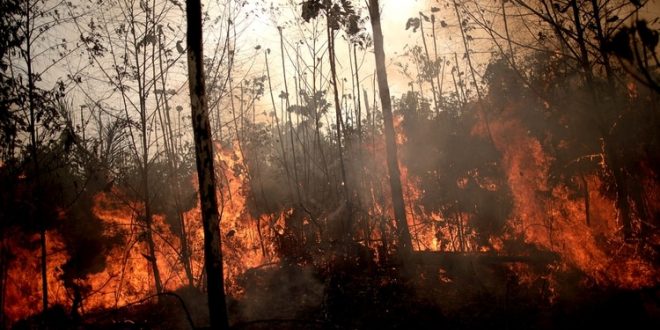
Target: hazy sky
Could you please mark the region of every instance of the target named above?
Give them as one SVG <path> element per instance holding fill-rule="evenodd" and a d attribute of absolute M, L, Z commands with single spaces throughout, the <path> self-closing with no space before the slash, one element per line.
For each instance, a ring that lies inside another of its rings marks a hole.
<path fill-rule="evenodd" d="M 250 15 L 243 23 L 244 29 L 238 45 L 249 53 L 249 49 L 259 45 L 264 49 L 270 48 L 272 52 L 271 74 L 276 75 L 281 74 L 279 38 L 276 26 L 285 26 L 285 38 L 292 43 L 299 39 L 297 26 L 286 25 L 295 16 L 301 15 L 300 1 L 280 0 L 271 1 L 263 0 L 251 0 L 249 6 L 242 10 Z M 411 17 L 415 17 L 423 7 L 423 3 L 427 0 L 381 0 L 383 33 L 385 38 L 385 47 L 391 83 L 395 89 L 405 88 L 405 84 L 401 86 L 397 83 L 400 79 L 396 69 L 391 64 L 403 50 L 406 44 L 415 43 L 419 36 L 405 30 L 406 21 Z M 362 76 L 366 80 L 370 80 L 369 76 L 372 71 L 373 53 L 370 51 L 357 61 L 361 63 Z M 339 66 L 348 69 L 348 61 L 346 55 L 347 44 L 338 36 L 337 47 Z M 363 1 L 354 1 L 355 7 L 363 7 L 362 16 L 366 16 L 367 12 Z M 371 33 L 370 23 L 366 22 L 366 27 L 369 34 Z M 268 9 L 271 5 L 280 9 L 273 11 Z M 305 23 L 303 27 L 311 27 L 313 23 Z M 320 39 L 325 41 L 325 34 Z M 255 66 L 256 70 L 261 66 Z"/>
<path fill-rule="evenodd" d="M 237 84 L 241 76 L 254 77 L 265 74 L 264 57 L 263 53 L 265 49 L 271 49 L 270 66 L 274 93 L 278 95 L 283 90 L 281 58 L 277 26 L 284 26 L 284 35 L 288 44 L 287 51 L 290 55 L 295 52 L 295 44 L 304 38 L 309 39 L 310 33 L 301 34 L 300 29 L 310 29 L 314 23 L 300 23 L 301 0 L 246 0 L 234 20 L 237 27 L 236 46 L 237 66 L 234 80 Z M 419 31 L 405 30 L 406 23 L 410 17 L 417 17 L 419 12 L 424 11 L 428 16 L 430 7 L 437 6 L 440 10 L 434 13 L 438 21 L 446 21 L 448 28 L 438 28 L 438 48 L 440 55 L 446 54 L 452 57 L 455 51 L 461 59 L 464 51 L 453 8 L 444 6 L 452 2 L 445 0 L 380 0 L 382 9 L 382 22 L 385 41 L 386 60 L 392 96 L 399 97 L 408 87 L 408 78 L 404 77 L 395 63 L 405 61 L 402 55 L 408 47 L 421 43 Z M 168 88 L 178 89 L 182 91 L 174 102 L 187 108 L 187 81 L 185 57 L 182 57 L 174 70 L 169 75 Z M 373 70 L 373 52 L 369 49 L 358 55 L 362 82 L 362 87 L 372 92 Z M 339 35 L 337 39 L 338 62 L 340 79 L 347 79 L 346 87 L 350 90 L 350 74 L 348 57 L 346 53 L 348 45 Z M 170 40 L 173 42 L 177 40 L 185 41 L 183 36 L 185 29 L 185 14 L 175 9 L 172 13 L 172 26 L 177 30 Z M 208 23 L 205 27 L 205 56 L 213 56 L 213 38 L 225 34 Z M 76 68 L 87 62 L 87 56 L 67 58 L 68 68 L 60 72 L 56 71 L 56 76 L 65 75 L 67 70 L 74 72 Z M 211 13 L 212 18 L 227 19 L 218 12 L 226 0 L 204 0 L 205 6 L 215 12 Z M 649 6 L 643 10 L 643 15 L 652 19 L 657 17 L 660 10 L 660 0 L 651 0 Z M 481 42 L 477 39 L 469 44 L 472 51 L 484 53 L 492 49 L 489 43 Z M 97 80 L 90 80 L 80 87 L 91 91 L 101 86 Z M 367 16 L 364 1 L 352 1 L 357 8 L 361 8 L 361 16 Z M 328 72 L 327 52 L 319 55 L 323 57 L 323 70 Z M 483 0 L 479 4 L 499 4 L 499 0 Z M 489 56 L 485 55 L 474 55 L 483 64 Z M 288 73 L 289 88 L 293 89 L 292 74 Z M 371 24 L 367 21 L 365 26 L 367 33 L 371 34 Z M 319 42 L 324 43 L 326 38 L 322 32 Z M 293 72 L 293 67 L 290 62 L 286 71 Z M 323 28 L 325 23 L 322 17 L 318 27 Z M 78 31 L 74 31 L 72 40 L 77 40 Z M 235 14 L 239 8 L 232 8 Z M 483 65 L 477 70 L 483 71 Z M 425 26 L 429 32 L 429 25 Z"/>

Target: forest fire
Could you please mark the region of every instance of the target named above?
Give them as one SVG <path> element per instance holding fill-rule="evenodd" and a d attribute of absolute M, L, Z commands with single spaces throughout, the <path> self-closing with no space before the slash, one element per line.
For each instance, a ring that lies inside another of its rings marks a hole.
<path fill-rule="evenodd" d="M 72 287 L 67 287 L 62 275 L 62 269 L 68 261 L 65 245 L 57 233 L 47 233 L 48 251 L 48 277 L 50 302 L 65 305 L 76 299 L 80 313 L 122 307 L 155 295 L 153 273 L 149 265 L 149 257 L 145 241 L 145 227 L 142 218 L 144 204 L 132 201 L 130 196 L 113 187 L 94 196 L 93 213 L 103 222 L 104 236 L 118 242 L 106 254 L 102 271 L 90 274 L 75 281 L 76 292 Z M 249 269 L 277 262 L 278 258 L 275 250 L 274 231 L 283 230 L 284 220 L 289 211 L 274 215 L 261 215 L 257 218 L 253 217 L 248 209 L 247 196 L 249 186 L 239 150 L 235 149 L 224 149 L 217 143 L 218 178 L 222 181 L 220 192 L 222 221 L 221 233 L 226 237 L 223 252 L 225 256 L 227 292 L 232 295 L 240 295 L 242 288 L 236 283 L 237 279 Z M 186 232 L 193 278 L 193 282 L 189 284 L 181 260 L 182 249 L 179 237 L 163 215 L 154 215 L 153 228 L 157 262 L 164 289 L 168 291 L 174 291 L 187 285 L 200 285 L 203 275 L 203 253 L 199 203 L 193 208 L 182 213 L 188 225 Z M 39 302 L 39 277 L 33 275 L 39 272 L 39 253 L 36 249 L 23 248 L 12 251 L 19 262 L 12 262 L 7 274 L 8 285 L 5 298 L 10 308 L 6 310 L 7 316 L 14 321 L 32 315 Z M 36 243 L 38 239 L 36 234 L 28 240 Z M 190 184 L 196 187 L 196 180 L 191 180 Z M 75 299 L 76 294 L 82 295 Z"/>
<path fill-rule="evenodd" d="M 400 162 L 405 201 L 415 251 L 506 254 L 500 242 L 512 235 L 545 250 L 555 252 L 566 266 L 557 270 L 574 267 L 585 273 L 596 284 L 632 289 L 654 286 L 658 278 L 658 268 L 626 248 L 620 236 L 613 203 L 599 193 L 601 183 L 597 177 L 588 177 L 591 224 L 586 224 L 584 201 L 571 199 L 564 187 L 548 188 L 548 159 L 539 143 L 512 117 L 503 116 L 490 124 L 494 142 L 503 155 L 502 162 L 514 200 L 513 212 L 506 225 L 510 232 L 500 237 L 491 237 L 492 248 L 479 247 L 473 229 L 469 227 L 469 213 L 459 213 L 454 222 L 444 226 L 448 218 L 440 213 L 424 211 L 418 178 L 412 177 L 406 165 Z M 121 307 L 154 295 L 153 277 L 144 243 L 144 225 L 139 218 L 144 206 L 116 188 L 95 195 L 93 212 L 104 224 L 104 236 L 119 241 L 106 255 L 104 270 L 76 280 L 77 293 L 64 283 L 62 270 L 68 259 L 65 244 L 56 232 L 47 232 L 49 297 L 52 303 L 66 305 L 76 299 L 80 313 Z M 225 274 L 228 294 L 239 298 L 245 290 L 240 279 L 248 270 L 279 263 L 277 238 L 286 232 L 286 218 L 292 216 L 291 210 L 271 215 L 255 215 L 249 209 L 250 186 L 247 169 L 238 145 L 234 143 L 231 149 L 216 144 L 218 175 L 222 187 L 219 192 L 222 233 L 224 238 Z M 153 225 L 156 256 L 165 290 L 174 291 L 187 285 L 200 285 L 203 275 L 202 235 L 199 202 L 195 207 L 182 213 L 187 225 L 186 231 L 193 281 L 189 284 L 182 264 L 180 238 L 163 215 L 155 215 Z M 5 309 L 6 315 L 14 321 L 31 315 L 39 301 L 39 278 L 32 275 L 39 270 L 39 250 L 22 248 L 12 251 L 17 260 L 8 271 L 5 300 L 10 308 Z M 407 141 L 402 125 L 403 117 L 396 118 L 397 142 L 404 149 Z M 384 209 L 374 205 L 373 218 L 390 218 L 387 200 Z M 369 237 L 372 242 L 383 240 L 382 227 L 372 225 Z M 523 282 L 532 270 L 512 263 L 512 268 Z M 458 187 L 465 188 L 466 180 L 455 182 Z M 378 168 L 384 168 L 384 159 L 380 157 L 375 160 L 381 163 Z M 375 201 L 377 194 L 372 187 L 370 194 Z M 35 235 L 27 241 L 36 242 L 39 238 Z M 196 180 L 189 180 L 191 186 L 197 186 Z M 617 247 L 618 255 L 608 252 Z M 386 182 L 377 182 L 381 187 Z"/>
<path fill-rule="evenodd" d="M 507 173 L 507 179 L 512 190 L 514 202 L 514 210 L 509 224 L 514 232 L 528 242 L 557 253 L 563 261 L 583 271 L 598 284 L 627 288 L 642 288 L 656 285 L 660 275 L 657 268 L 649 261 L 642 258 L 633 250 L 628 250 L 625 243 L 619 233 L 620 224 L 617 223 L 615 203 L 601 195 L 602 183 L 598 177 L 590 176 L 582 178 L 587 197 L 571 198 L 567 187 L 561 186 L 549 187 L 549 159 L 538 141 L 530 135 L 513 114 L 505 112 L 495 121 L 491 122 L 491 131 L 496 147 L 502 151 L 503 157 L 502 161 Z"/>
<path fill-rule="evenodd" d="M 6 277 L 6 281 L 7 285 L 4 299 L 7 301 L 4 313 L 12 320 L 18 320 L 34 314 L 35 310 L 32 306 L 38 306 L 40 302 L 40 287 L 41 283 L 39 277 L 34 275 L 40 272 L 40 262 L 39 255 L 29 248 L 17 248 L 12 251 L 15 255 L 16 259 L 22 261 L 19 263 L 12 263 L 12 267 L 7 270 Z M 47 234 L 49 260 L 48 269 L 48 283 L 51 289 L 49 292 L 49 298 L 56 303 L 67 303 L 69 299 L 65 288 L 59 278 L 62 272 L 61 268 L 67 260 L 67 257 L 63 247 L 64 245 L 57 234 Z M 17 236 L 16 239 L 26 239 L 34 245 L 38 242 L 37 234 L 31 237 L 23 238 Z M 23 244 L 12 245 L 17 247 Z"/>
<path fill-rule="evenodd" d="M 303 0 L 291 11 L 289 2 L 276 1 L 269 7 L 247 1 L 188 2 L 115 0 L 92 8 L 68 2 L 11 0 L 1 6 L 0 109 L 0 139 L 0 329 L 401 329 L 544 329 L 660 326 L 660 116 L 659 19 L 645 17 L 657 6 L 646 2 L 570 1 L 424 1 L 388 6 L 387 1 Z M 251 22 L 259 25 L 257 36 L 242 37 Z M 411 13 L 421 11 L 404 21 L 391 8 Z M 388 41 L 401 39 L 408 43 L 400 49 Z"/>

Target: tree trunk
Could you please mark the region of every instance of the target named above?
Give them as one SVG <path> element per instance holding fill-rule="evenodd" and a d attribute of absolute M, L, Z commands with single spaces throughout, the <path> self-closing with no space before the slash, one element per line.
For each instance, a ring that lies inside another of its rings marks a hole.
<path fill-rule="evenodd" d="M 484 123 L 486 130 L 487 135 L 490 141 L 493 146 L 495 145 L 490 127 L 489 119 L 485 110 L 484 109 L 482 93 L 477 80 L 475 70 L 471 58 L 469 46 L 468 39 L 465 33 L 462 17 L 461 17 L 456 0 L 453 0 L 453 3 L 457 20 L 459 22 L 459 26 L 465 51 L 465 55 L 477 95 L 478 99 L 478 109 Z M 469 101 L 465 98 L 466 103 Z M 455 57 L 457 56 L 455 52 Z M 458 63 L 457 58 L 456 61 Z M 460 79 L 460 73 L 459 76 Z"/>
<path fill-rule="evenodd" d="M 345 199 L 350 210 L 350 197 L 344 160 L 342 141 L 342 130 L 343 122 L 338 88 L 337 83 L 337 77 L 335 57 L 335 37 L 334 32 L 330 26 L 330 16 L 327 17 L 328 50 L 331 72 L 331 83 L 333 91 L 335 107 L 337 142 L 340 167 L 342 182 L 342 189 Z M 349 211 L 349 216 L 353 216 L 350 213 Z"/>
<path fill-rule="evenodd" d="M 293 194 L 292 179 L 288 164 L 288 159 L 286 150 L 284 144 L 284 139 L 279 121 L 279 118 L 277 114 L 277 109 L 272 87 L 269 65 L 268 58 L 269 51 L 265 51 L 265 62 L 267 78 L 269 92 L 273 109 L 273 115 L 275 119 L 277 132 L 278 133 L 280 148 L 282 152 L 283 165 L 287 178 L 288 191 L 290 199 L 293 200 Z"/>
<path fill-rule="evenodd" d="M 210 325 L 211 329 L 228 329 L 229 325 L 224 292 L 223 263 L 221 249 L 220 222 L 216 194 L 216 186 L 214 168 L 213 144 L 211 135 L 203 67 L 202 24 L 201 0 L 189 0 L 186 7 L 187 19 L 187 45 L 189 84 L 191 103 L 191 111 L 195 145 L 195 149 L 204 236 L 204 251 Z"/>
<path fill-rule="evenodd" d="M 39 237 L 41 253 L 40 260 L 42 287 L 42 309 L 44 314 L 48 307 L 47 256 L 46 220 L 42 216 L 41 184 L 40 171 L 40 164 L 38 158 L 37 136 L 36 127 L 37 115 L 35 111 L 34 97 L 35 81 L 33 73 L 31 47 L 31 37 L 28 33 L 26 40 L 26 46 L 25 57 L 27 69 L 28 87 L 28 102 L 30 118 L 29 130 L 30 136 L 30 143 L 35 181 L 35 206 L 36 212 L 35 217 L 41 221 L 39 228 Z M 26 30 L 31 31 L 33 23 L 30 10 L 33 4 L 27 1 L 26 20 Z"/>
<path fill-rule="evenodd" d="M 438 91 L 438 98 L 439 106 L 442 107 L 443 95 L 442 97 L 443 90 L 444 77 L 445 63 L 444 59 L 440 65 L 442 68 L 441 72 L 436 72 L 436 80 Z M 434 50 L 434 62 L 436 66 L 438 63 L 438 58 L 437 41 L 435 23 L 435 16 L 433 13 L 431 16 L 432 29 L 432 33 Z M 440 112 L 439 108 L 437 111 Z"/>
<path fill-rule="evenodd" d="M 421 33 L 424 48 L 427 62 L 427 64 L 431 62 L 430 55 L 427 44 L 425 35 L 423 21 L 424 23 L 424 16 L 420 11 L 419 15 L 420 29 L 420 35 Z M 434 111 L 439 117 L 439 105 L 436 92 L 435 81 L 432 76 L 429 76 L 429 81 L 431 85 L 434 103 Z M 426 72 L 423 73 L 426 74 Z"/>
<path fill-rule="evenodd" d="M 357 44 L 353 44 L 353 53 L 355 76 L 356 85 L 355 94 L 356 101 L 357 107 L 357 126 L 359 145 L 362 146 L 362 121 L 361 123 L 362 114 L 360 90 L 360 82 L 359 69 L 357 59 Z"/>
<path fill-rule="evenodd" d="M 404 253 L 412 252 L 412 244 L 411 237 L 407 222 L 398 162 L 397 149 L 393 122 L 392 109 L 385 62 L 385 58 L 378 0 L 369 0 L 369 9 L 373 33 L 375 57 L 379 90 L 382 107 L 386 147 L 387 161 L 393 205 L 400 251 Z"/>
<path fill-rule="evenodd" d="M 172 179 L 174 179 L 174 199 L 177 216 L 180 228 L 179 236 L 181 247 L 180 258 L 184 268 L 188 282 L 191 287 L 195 284 L 191 266 L 190 257 L 190 248 L 188 243 L 186 225 L 181 200 L 181 180 L 179 176 L 178 151 L 175 142 L 177 138 L 174 134 L 172 128 L 172 122 L 170 114 L 170 107 L 166 93 L 167 87 L 165 79 L 165 69 L 163 63 L 163 52 L 162 33 L 158 34 L 158 55 L 158 64 L 161 74 L 160 73 L 161 86 L 163 93 L 162 98 L 164 105 L 163 120 L 164 118 L 163 134 L 167 147 L 167 141 L 169 140 L 168 166 L 171 174 Z"/>
<path fill-rule="evenodd" d="M 585 222 L 587 226 L 591 226 L 590 207 L 590 195 L 588 183 L 584 174 L 582 172 L 579 177 L 580 177 L 582 189 L 584 205 L 585 209 Z"/>
<path fill-rule="evenodd" d="M 572 0 L 571 4 L 576 32 L 576 40 L 578 44 L 580 51 L 580 56 L 579 61 L 582 67 L 583 67 L 584 73 L 588 83 L 591 85 L 593 82 L 593 75 L 590 64 L 588 51 L 586 46 L 586 42 L 584 38 L 584 28 L 580 19 L 580 13 L 578 5 L 576 0 Z"/>
<path fill-rule="evenodd" d="M 3 230 L 4 229 L 0 229 L 0 329 L 5 329 L 9 326 L 7 324 L 8 322 L 5 310 L 6 284 L 8 277 L 9 263 L 8 252 L 5 246 L 5 234 Z"/>
<path fill-rule="evenodd" d="M 294 141 L 294 130 L 291 111 L 289 111 L 290 105 L 289 91 L 288 86 L 286 73 L 285 56 L 283 37 L 282 28 L 278 27 L 280 39 L 281 61 L 282 67 L 285 97 L 285 103 L 286 107 L 285 109 L 288 114 L 289 136 L 290 143 L 292 156 L 292 167 L 294 184 L 297 200 L 298 203 L 302 203 L 302 197 L 300 189 L 300 182 L 298 174 L 298 169 L 296 151 Z M 298 94 L 297 90 L 295 94 Z"/>
<path fill-rule="evenodd" d="M 140 124 L 142 148 L 141 162 L 142 180 L 142 189 L 144 206 L 145 226 L 145 236 L 148 252 L 148 261 L 152 269 L 156 291 L 157 293 L 161 293 L 163 289 L 157 262 L 157 258 L 155 252 L 155 246 L 153 238 L 153 216 L 150 196 L 149 169 L 149 142 L 147 137 L 148 131 L 147 125 L 148 119 L 146 99 L 147 95 L 145 77 L 146 79 L 146 71 L 140 71 L 140 66 L 136 65 L 138 86 L 140 118 Z M 135 57 L 135 63 L 140 63 L 137 48 L 134 55 Z M 133 31 L 133 41 L 138 40 Z M 146 60 L 143 62 L 146 69 Z"/>

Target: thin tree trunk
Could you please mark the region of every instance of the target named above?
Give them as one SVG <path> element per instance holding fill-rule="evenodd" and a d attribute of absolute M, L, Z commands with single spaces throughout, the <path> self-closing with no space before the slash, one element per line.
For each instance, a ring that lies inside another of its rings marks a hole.
<path fill-rule="evenodd" d="M 357 125 L 359 145 L 362 146 L 362 124 L 361 119 L 362 115 L 360 89 L 359 69 L 357 61 L 357 44 L 353 44 L 353 54 L 355 70 L 355 75 L 356 87 L 355 96 L 357 104 Z"/>
<path fill-rule="evenodd" d="M 288 115 L 289 133 L 289 137 L 292 155 L 292 165 L 294 184 L 297 199 L 298 203 L 302 203 L 302 198 L 300 188 L 300 182 L 298 174 L 298 170 L 297 159 L 296 151 L 294 143 L 294 130 L 291 111 L 289 110 L 290 104 L 289 92 L 287 79 L 286 72 L 285 57 L 283 37 L 282 28 L 278 26 L 278 30 L 280 38 L 281 62 L 282 66 L 285 92 L 285 110 Z"/>
<path fill-rule="evenodd" d="M 280 125 L 279 120 L 277 113 L 277 109 L 273 92 L 272 87 L 269 65 L 268 60 L 268 55 L 269 51 L 265 51 L 265 62 L 267 74 L 267 78 L 270 96 L 273 109 L 273 114 L 275 118 L 276 126 L 278 134 L 280 147 L 282 152 L 283 164 L 284 169 L 287 177 L 287 181 L 289 196 L 293 201 L 293 194 L 292 179 L 288 164 L 288 159 L 286 150 L 284 144 L 284 139 Z"/>
<path fill-rule="evenodd" d="M 170 112 L 170 107 L 168 101 L 163 62 L 162 59 L 162 33 L 159 33 L 158 39 L 159 45 L 159 66 L 161 73 L 161 84 L 163 92 L 164 110 L 164 114 L 165 124 L 167 129 L 163 129 L 164 136 L 169 136 L 170 147 L 169 164 L 171 168 L 172 177 L 175 181 L 174 183 L 175 197 L 175 205 L 180 227 L 180 238 L 181 250 L 180 255 L 190 287 L 194 285 L 194 279 L 190 259 L 190 250 L 187 237 L 185 218 L 183 214 L 183 210 L 181 204 L 181 183 L 179 175 L 178 153 L 178 149 L 175 144 L 176 138 L 173 133 Z"/>
<path fill-rule="evenodd" d="M 579 9 L 577 4 L 577 0 L 571 0 L 571 5 L 573 13 L 574 25 L 575 23 L 577 41 L 580 51 L 580 63 L 583 68 L 584 72 L 587 82 L 591 85 L 593 81 L 593 76 L 588 55 L 588 51 L 586 46 L 586 42 L 584 38 L 584 28 L 581 22 Z"/>
<path fill-rule="evenodd" d="M 144 90 L 144 84 L 140 84 L 140 80 L 138 77 L 138 86 L 140 101 L 140 110 L 142 146 L 142 182 L 145 223 L 145 230 L 149 261 L 153 272 L 156 291 L 158 293 L 162 293 L 162 283 L 155 253 L 155 245 L 153 240 L 152 227 L 153 217 L 151 209 L 151 205 L 149 183 L 149 157 L 147 136 L 148 132 L 147 127 L 147 109 Z M 138 76 L 140 75 L 138 65 Z"/>
<path fill-rule="evenodd" d="M 42 300 L 42 309 L 44 313 L 48 308 L 48 293 L 47 270 L 47 250 L 46 227 L 45 220 L 42 215 L 40 165 L 38 158 L 36 123 L 37 117 L 36 118 L 34 99 L 34 82 L 31 52 L 31 35 L 28 34 L 26 40 L 26 48 L 25 57 L 27 69 L 28 81 L 28 96 L 30 119 L 29 129 L 30 137 L 30 144 L 32 155 L 33 167 L 36 185 L 35 190 L 35 202 L 36 218 L 41 221 L 39 228 L 40 239 L 41 259 Z M 32 31 L 31 23 L 32 24 L 30 8 L 32 7 L 32 2 L 26 2 L 27 7 L 26 16 L 26 31 Z"/>
<path fill-rule="evenodd" d="M 509 30 L 507 15 L 506 10 L 506 4 L 505 6 L 506 1 L 502 1 L 501 4 L 503 18 L 503 22 L 507 39 L 508 45 L 511 61 L 513 68 L 517 70 L 517 67 L 513 49 L 512 42 Z"/>
<path fill-rule="evenodd" d="M 421 33 L 424 48 L 427 62 L 427 64 L 431 62 L 430 55 L 427 44 L 426 40 L 426 36 L 425 36 L 423 23 L 425 19 L 421 12 L 420 11 L 419 17 L 420 15 L 420 35 Z M 439 106 L 437 98 L 435 83 L 435 80 L 431 76 L 429 80 L 430 81 L 432 89 L 432 94 L 434 102 L 434 110 L 437 116 L 438 114 L 439 116 Z"/>
<path fill-rule="evenodd" d="M 454 70 L 452 70 L 452 76 L 456 91 L 459 102 L 463 105 L 467 103 L 467 97 L 464 90 L 463 86 L 463 82 L 461 76 L 457 53 L 455 51 L 454 53 L 454 59 L 456 75 L 454 75 Z M 459 81 L 457 83 L 456 76 L 458 76 Z"/>
<path fill-rule="evenodd" d="M 609 61 L 609 56 L 607 52 L 603 46 L 606 42 L 606 39 L 604 35 L 601 20 L 601 14 L 599 5 L 598 0 L 591 0 L 592 8 L 593 12 L 592 12 L 595 25 L 598 42 L 600 47 L 599 48 L 602 57 L 604 68 L 605 66 L 606 74 L 609 83 L 612 84 L 614 79 L 613 75 L 613 71 Z"/>
<path fill-rule="evenodd" d="M 0 235 L 0 329 L 7 329 L 7 319 L 5 309 L 6 287 L 9 267 L 8 252 L 5 246 L 5 235 L 4 230 L 0 229 L 1 230 Z"/>
<path fill-rule="evenodd" d="M 201 0 L 189 0 L 186 7 L 187 21 L 188 71 L 192 121 L 195 145 L 195 149 L 204 236 L 204 254 L 210 323 L 211 329 L 229 329 L 229 323 L 225 299 L 223 271 L 223 260 L 221 246 L 220 223 L 218 204 L 216 193 L 216 182 L 214 168 L 213 146 L 204 77 Z"/>
<path fill-rule="evenodd" d="M 442 70 L 436 76 L 436 82 L 438 86 L 438 94 L 439 106 L 442 106 L 443 94 L 444 71 L 445 69 L 445 61 L 443 60 L 441 64 Z M 432 31 L 433 42 L 434 52 L 434 60 L 435 65 L 438 65 L 438 59 L 437 40 L 435 28 L 435 23 L 436 19 L 434 14 L 431 15 Z M 438 108 L 438 113 L 440 110 Z"/>
<path fill-rule="evenodd" d="M 328 18 L 327 32 L 328 36 L 328 49 L 331 71 L 331 81 L 334 93 L 336 124 L 337 141 L 342 181 L 342 186 L 345 200 L 349 206 L 350 210 L 350 197 L 344 161 L 342 141 L 342 118 L 339 94 L 337 84 L 337 78 L 335 58 L 335 54 L 334 31 L 330 28 L 329 16 Z"/>
<path fill-rule="evenodd" d="M 584 174 L 580 174 L 580 178 L 582 185 L 582 190 L 584 202 L 585 210 L 585 221 L 587 226 L 591 226 L 590 205 L 590 198 L 588 182 Z"/>
<path fill-rule="evenodd" d="M 397 227 L 397 233 L 400 251 L 404 253 L 408 253 L 412 251 L 412 241 L 406 218 L 405 206 L 403 196 L 398 160 L 393 121 L 391 101 L 385 64 L 385 58 L 380 16 L 379 0 L 369 0 L 369 9 L 373 34 L 376 66 L 377 70 L 378 85 L 382 107 L 386 147 L 387 160 L 395 219 Z"/>
<path fill-rule="evenodd" d="M 475 70 L 472 62 L 470 53 L 469 48 L 468 40 L 463 27 L 462 22 L 461 16 L 458 9 L 458 5 L 456 1 L 457 0 L 453 0 L 454 8 L 462 38 L 464 46 L 465 53 L 473 82 L 477 93 L 478 101 L 478 108 L 485 126 L 488 137 L 492 145 L 495 145 L 490 127 L 489 120 L 483 106 L 483 99 L 482 95 L 476 76 Z"/>

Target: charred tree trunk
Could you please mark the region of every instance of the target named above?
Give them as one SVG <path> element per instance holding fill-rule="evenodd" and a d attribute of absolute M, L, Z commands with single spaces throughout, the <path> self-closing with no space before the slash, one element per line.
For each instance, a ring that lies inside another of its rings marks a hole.
<path fill-rule="evenodd" d="M 204 75 L 202 33 L 202 13 L 200 0 L 189 0 L 186 7 L 187 19 L 187 46 L 189 85 L 191 104 L 191 111 L 195 145 L 195 149 L 204 236 L 204 251 L 210 325 L 211 329 L 228 329 L 229 325 L 225 300 L 223 270 L 223 263 L 221 249 L 220 222 L 219 216 L 214 167 L 213 146 L 209 118 Z"/>
<path fill-rule="evenodd" d="M 155 288 L 157 293 L 163 292 L 163 288 L 155 250 L 155 244 L 153 238 L 153 213 L 151 207 L 150 193 L 148 175 L 149 171 L 146 150 L 144 156 L 145 157 L 143 166 L 143 179 L 145 220 L 145 230 L 148 253 L 148 260 L 153 272 Z M 146 132 L 144 132 L 143 136 L 146 136 Z M 146 125 L 146 122 L 142 123 Z"/>
<path fill-rule="evenodd" d="M 33 168 L 35 180 L 35 208 L 36 212 L 35 217 L 41 222 L 39 228 L 39 238 L 41 253 L 41 264 L 42 296 L 42 307 L 44 314 L 48 307 L 48 292 L 47 269 L 47 256 L 46 225 L 45 220 L 42 215 L 41 192 L 41 180 L 40 165 L 38 157 L 37 136 L 36 126 L 37 116 L 34 101 L 35 78 L 33 74 L 31 47 L 32 49 L 31 36 L 28 34 L 26 41 L 25 57 L 27 69 L 28 87 L 28 101 L 30 120 L 29 126 L 30 142 L 30 147 L 32 155 Z M 33 4 L 27 1 L 26 20 L 26 30 L 30 32 L 33 23 L 30 10 Z"/>
<path fill-rule="evenodd" d="M 9 267 L 9 263 L 8 252 L 5 246 L 5 235 L 4 231 L 0 228 L 0 329 L 6 329 L 8 321 L 6 316 L 5 307 L 6 287 L 8 275 Z"/>
<path fill-rule="evenodd" d="M 392 201 L 397 229 L 397 233 L 399 244 L 399 249 L 404 253 L 408 253 L 412 251 L 412 241 L 406 218 L 405 207 L 399 168 L 393 121 L 391 101 L 385 64 L 385 58 L 382 32 L 380 19 L 379 0 L 369 0 L 369 9 L 373 34 L 375 57 L 377 72 L 378 85 L 382 107 L 385 137 L 386 141 L 387 162 L 392 196 Z"/>
<path fill-rule="evenodd" d="M 624 167 L 619 163 L 619 155 L 616 153 L 615 148 L 609 140 L 610 139 L 603 139 L 606 163 L 612 176 L 616 195 L 615 198 L 615 203 L 617 210 L 617 218 L 622 228 L 623 238 L 627 241 L 631 241 L 633 238 L 633 230 L 631 206 L 629 200 L 627 177 L 627 173 Z"/>
<path fill-rule="evenodd" d="M 579 177 L 580 177 L 581 182 L 585 211 L 585 221 L 587 226 L 591 226 L 590 207 L 590 194 L 589 189 L 588 182 L 584 174 L 582 172 Z"/>

